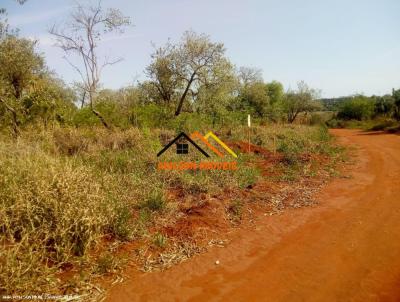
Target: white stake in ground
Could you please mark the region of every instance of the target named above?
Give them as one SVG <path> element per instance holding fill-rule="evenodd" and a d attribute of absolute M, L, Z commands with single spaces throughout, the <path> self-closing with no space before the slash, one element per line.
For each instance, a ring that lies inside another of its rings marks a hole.
<path fill-rule="evenodd" d="M 248 151 L 250 154 L 250 135 L 251 119 L 250 114 L 248 114 Z"/>

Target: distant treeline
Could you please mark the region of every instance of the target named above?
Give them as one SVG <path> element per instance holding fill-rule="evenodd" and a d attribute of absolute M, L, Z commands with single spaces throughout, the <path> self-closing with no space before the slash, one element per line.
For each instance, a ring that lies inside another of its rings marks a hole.
<path fill-rule="evenodd" d="M 324 98 L 318 100 L 324 105 L 324 110 L 337 112 L 337 118 L 345 120 L 364 120 L 378 117 L 379 116 L 383 116 L 389 118 L 393 118 L 400 121 L 400 89 L 398 90 L 392 89 L 392 94 L 388 94 L 381 96 L 372 96 L 356 95 L 334 98 Z"/>

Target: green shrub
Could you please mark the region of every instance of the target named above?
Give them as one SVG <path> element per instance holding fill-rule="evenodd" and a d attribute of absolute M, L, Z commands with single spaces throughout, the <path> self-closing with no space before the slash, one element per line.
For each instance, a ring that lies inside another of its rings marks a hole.
<path fill-rule="evenodd" d="M 375 123 L 366 130 L 374 131 L 378 131 L 385 130 L 396 125 L 397 124 L 396 121 L 395 121 L 391 119 L 379 119 L 373 122 Z"/>
<path fill-rule="evenodd" d="M 326 122 L 326 126 L 330 128 L 344 128 L 344 123 L 343 121 L 336 118 L 333 118 L 331 119 Z"/>
<path fill-rule="evenodd" d="M 257 181 L 259 176 L 259 171 L 257 168 L 248 166 L 241 166 L 236 172 L 237 174 L 238 184 L 240 188 L 249 188 L 253 186 Z"/>
<path fill-rule="evenodd" d="M 114 212 L 114 216 L 110 224 L 110 230 L 112 235 L 121 240 L 128 240 L 132 239 L 134 230 L 132 222 L 132 213 L 130 208 L 126 204 L 122 204 L 115 207 Z"/>
<path fill-rule="evenodd" d="M 340 106 L 337 116 L 339 119 L 348 120 L 353 120 L 351 119 L 362 121 L 360 120 L 365 120 L 371 118 L 374 112 L 374 102 L 366 97 L 362 96 L 355 96 L 342 103 Z"/>

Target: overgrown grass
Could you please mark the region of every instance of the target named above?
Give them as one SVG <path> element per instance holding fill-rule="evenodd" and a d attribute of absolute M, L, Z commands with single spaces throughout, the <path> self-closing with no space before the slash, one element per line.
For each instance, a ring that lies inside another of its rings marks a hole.
<path fill-rule="evenodd" d="M 337 161 L 344 160 L 343 155 L 343 148 L 333 143 L 327 127 L 323 125 L 314 126 L 294 125 L 272 125 L 269 127 L 254 127 L 251 134 L 252 142 L 270 151 L 280 154 L 282 158 L 281 161 L 275 168 L 281 172 L 278 177 L 282 181 L 295 181 L 301 176 L 308 176 L 315 175 L 315 170 L 306 168 L 309 166 L 313 156 L 331 157 L 333 161 Z M 248 135 L 245 129 L 239 129 L 234 130 L 233 136 L 234 140 L 241 140 L 246 141 Z"/>
<path fill-rule="evenodd" d="M 400 128 L 400 122 L 392 118 L 384 117 L 381 116 L 373 119 L 363 120 L 362 121 L 356 120 L 348 120 L 332 119 L 327 122 L 328 127 L 333 128 L 361 129 L 367 131 L 379 131 L 398 132 L 395 130 Z"/>
<path fill-rule="evenodd" d="M 157 171 L 157 160 L 173 161 L 183 159 L 170 150 L 160 159 L 156 157 L 157 152 L 176 134 L 171 130 L 145 129 L 140 131 L 135 128 L 114 132 L 93 128 L 78 129 L 59 128 L 35 132 L 26 130 L 17 141 L 5 137 L 1 137 L 0 157 L 0 294 L 55 292 L 59 289 L 69 290 L 75 281 L 61 281 L 58 275 L 67 266 L 76 267 L 83 274 L 112 272 L 121 267 L 112 255 L 102 252 L 100 257 L 94 257 L 92 252 L 98 249 L 105 238 L 117 241 L 135 240 L 147 234 L 149 227 L 164 215 L 173 215 L 178 208 L 169 205 L 177 202 L 168 198 L 168 191 L 178 189 L 186 195 L 213 194 L 227 190 L 251 188 L 261 176 L 256 166 L 248 163 L 254 162 L 256 155 L 239 154 L 237 171 L 214 170 L 210 171 Z M 295 167 L 305 153 L 327 154 L 334 153 L 327 130 L 320 127 L 290 126 L 258 127 L 252 128 L 252 141 L 272 152 L 276 151 L 282 153 L 285 166 Z M 247 129 L 238 127 L 231 131 L 221 131 L 217 134 L 224 140 L 247 140 Z M 161 249 L 167 244 L 167 238 L 159 233 L 153 237 L 152 244 Z M 241 215 L 242 201 L 230 205 L 229 212 L 238 219 Z M 184 161 L 200 160 L 202 155 L 190 153 Z"/>
<path fill-rule="evenodd" d="M 0 152 L 0 240 L 8 247 L 0 250 L 0 290 L 4 292 L 32 292 L 39 288 L 50 290 L 53 285 L 47 281 L 50 272 L 54 272 L 65 264 L 88 255 L 88 251 L 96 245 L 102 234 L 111 233 L 117 237 L 126 236 L 126 232 L 121 227 L 121 219 L 126 220 L 121 214 L 121 206 L 125 207 L 124 211 L 128 211 L 129 201 L 125 200 L 115 179 L 111 177 L 99 176 L 90 168 L 79 165 L 72 159 L 57 159 L 34 147 L 28 147 L 24 149 L 14 145 L 2 145 Z M 36 269 L 35 278 L 29 277 Z M 8 260 L 15 257 L 12 262 Z"/>

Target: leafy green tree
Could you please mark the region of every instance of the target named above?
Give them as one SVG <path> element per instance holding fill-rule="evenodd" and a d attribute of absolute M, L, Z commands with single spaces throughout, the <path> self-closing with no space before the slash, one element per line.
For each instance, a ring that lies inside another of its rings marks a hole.
<path fill-rule="evenodd" d="M 210 38 L 203 34 L 198 34 L 192 31 L 186 31 L 183 35 L 180 43 L 176 44 L 167 43 L 164 47 L 159 48 L 152 56 L 153 61 L 146 70 L 152 84 L 156 87 L 161 99 L 167 103 L 176 98 L 176 103 L 175 116 L 178 116 L 182 111 L 185 102 L 190 96 L 193 103 L 197 97 L 201 87 L 210 83 L 215 82 L 219 75 L 216 71 L 222 69 L 217 66 L 226 65 L 228 60 L 224 58 L 225 49 L 222 43 L 217 43 L 211 42 Z"/>
<path fill-rule="evenodd" d="M 250 111 L 255 114 L 259 117 L 263 117 L 267 112 L 270 100 L 266 86 L 263 82 L 257 82 L 248 83 L 241 89 L 239 97 L 242 104 L 244 104 L 248 109 Z"/>
<path fill-rule="evenodd" d="M 20 125 L 19 116 L 23 113 L 22 98 L 29 93 L 34 86 L 34 83 L 47 72 L 44 62 L 43 57 L 35 50 L 36 42 L 26 39 L 13 36 L 8 36 L 0 41 L 0 66 L 3 66 L 0 70 L 0 102 L 11 116 L 12 129 L 15 136 L 19 135 L 19 127 Z"/>
<path fill-rule="evenodd" d="M 271 104 L 275 104 L 281 102 L 284 96 L 284 90 L 283 86 L 280 82 L 274 81 L 265 84 L 268 96 Z"/>
<path fill-rule="evenodd" d="M 256 68 L 244 67 L 240 67 L 237 72 L 237 76 L 239 85 L 237 93 L 238 96 L 232 107 L 255 115 L 262 118 L 266 118 L 273 121 L 278 120 L 281 113 L 281 104 L 284 93 L 282 84 L 276 81 L 273 81 L 269 83 L 264 83 L 261 70 Z"/>
<path fill-rule="evenodd" d="M 386 96 L 371 97 L 371 98 L 374 102 L 374 115 L 377 116 L 383 115 L 385 116 L 389 116 L 393 113 L 395 104 L 394 103 L 394 99 L 389 95 L 384 95 Z"/>
<path fill-rule="evenodd" d="M 284 112 L 286 113 L 288 123 L 293 123 L 298 115 L 301 113 L 305 113 L 317 110 L 322 108 L 322 106 L 316 99 L 318 96 L 318 91 L 309 87 L 304 81 L 298 82 L 298 87 L 296 91 L 288 91 L 284 97 L 282 103 Z"/>
<path fill-rule="evenodd" d="M 152 62 L 146 69 L 145 73 L 149 78 L 151 80 L 144 85 L 151 84 L 148 86 L 144 86 L 156 102 L 163 101 L 165 105 L 170 105 L 178 94 L 178 90 L 182 88 L 183 83 L 176 70 L 175 62 L 176 54 L 176 46 L 171 44 L 169 41 L 164 47 L 158 48 L 151 56 Z"/>
<path fill-rule="evenodd" d="M 57 121 L 62 124 L 70 121 L 73 113 L 75 113 L 76 109 L 74 102 L 76 96 L 73 90 L 69 88 L 67 88 L 63 82 L 50 73 L 46 73 L 39 78 L 33 83 L 29 93 L 22 98 L 22 103 L 24 115 L 24 123 L 39 120 L 46 126 L 51 122 Z"/>
<path fill-rule="evenodd" d="M 367 97 L 360 95 L 351 97 L 342 103 L 339 110 L 337 115 L 339 119 L 348 120 L 354 119 L 355 120 L 365 120 L 371 118 L 374 112 L 374 105 L 375 107 L 374 101 Z"/>
<path fill-rule="evenodd" d="M 392 95 L 394 102 L 394 116 L 399 122 L 400 120 L 400 89 L 396 90 L 394 88 L 392 91 Z"/>
<path fill-rule="evenodd" d="M 225 116 L 231 103 L 233 102 L 235 89 L 237 85 L 237 80 L 233 66 L 227 60 L 224 64 L 219 64 L 215 66 L 213 71 L 214 77 L 205 84 L 200 87 L 198 91 L 197 96 L 193 105 L 197 112 L 208 114 L 212 118 L 213 128 L 218 120 L 223 121 L 223 116 Z"/>

